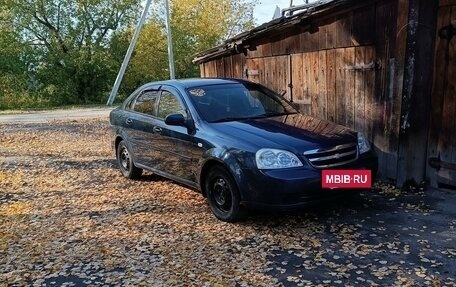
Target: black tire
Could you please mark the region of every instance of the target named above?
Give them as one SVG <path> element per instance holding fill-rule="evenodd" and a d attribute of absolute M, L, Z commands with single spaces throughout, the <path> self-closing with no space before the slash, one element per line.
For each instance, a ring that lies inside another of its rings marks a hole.
<path fill-rule="evenodd" d="M 142 174 L 143 170 L 135 166 L 130 152 L 127 146 L 124 141 L 121 141 L 118 146 L 117 151 L 117 159 L 119 167 L 120 170 L 123 176 L 130 179 L 138 179 Z"/>
<path fill-rule="evenodd" d="M 230 222 L 235 222 L 244 218 L 246 213 L 244 207 L 240 204 L 241 200 L 239 192 L 234 180 L 228 171 L 224 168 L 220 166 L 214 166 L 208 173 L 205 182 L 205 189 L 209 205 L 212 211 L 217 218 L 223 221 Z"/>

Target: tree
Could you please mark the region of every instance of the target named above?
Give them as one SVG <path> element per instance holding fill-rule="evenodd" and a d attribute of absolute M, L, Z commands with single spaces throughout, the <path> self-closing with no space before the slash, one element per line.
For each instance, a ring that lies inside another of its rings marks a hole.
<path fill-rule="evenodd" d="M 36 66 L 40 67 L 37 72 L 37 76 L 41 84 L 41 92 L 51 97 L 58 103 L 86 103 L 95 101 L 108 91 L 111 78 L 115 75 L 116 65 L 110 60 L 108 45 L 112 32 L 120 28 L 125 27 L 135 18 L 140 0 L 76 0 L 1 0 L 4 9 L 3 22 L 8 22 L 22 42 L 33 48 L 38 56 L 34 60 Z"/>
<path fill-rule="evenodd" d="M 241 32 L 254 27 L 253 9 L 257 1 L 239 0 L 172 0 L 171 5 L 171 23 L 174 53 L 176 78 L 199 77 L 199 67 L 192 62 L 194 55 L 199 52 L 208 49 Z M 125 77 L 122 90 L 126 92 L 131 91 L 140 84 L 148 81 L 165 79 L 169 77 L 167 57 L 167 45 L 166 38 L 164 1 L 160 0 L 155 3 L 149 17 L 150 21 L 144 26 Z M 131 36 L 122 36 L 130 40 Z"/>
<path fill-rule="evenodd" d="M 172 20 L 171 24 L 174 41 L 176 65 L 176 75 L 182 77 L 199 76 L 199 68 L 191 62 L 195 54 L 220 44 L 225 40 L 243 31 L 253 28 L 254 24 L 253 11 L 255 1 L 223 0 L 214 1 L 194 0 L 179 0 L 173 1 L 172 10 Z"/>
<path fill-rule="evenodd" d="M 29 51 L 24 46 L 13 31 L 11 25 L 4 21 L 0 21 L 0 109 L 3 109 L 7 105 L 17 102 L 16 95 L 21 94 L 23 90 L 26 90 L 29 83 L 27 76 L 27 66 L 26 59 Z M 9 14 L 2 8 L 0 11 L 0 20 Z"/>
<path fill-rule="evenodd" d="M 163 26 L 154 19 L 151 19 L 148 23 L 141 31 L 138 42 L 135 48 L 120 88 L 121 97 L 127 95 L 143 83 L 160 79 L 166 79 L 169 75 L 168 68 L 167 45 L 166 37 L 163 32 Z M 120 63 L 122 61 L 131 39 L 134 32 L 132 28 L 125 32 L 116 33 L 113 37 L 111 44 L 111 54 L 115 56 Z"/>
<path fill-rule="evenodd" d="M 105 102 L 127 49 L 140 9 L 141 0 L 0 0 L 0 75 L 2 82 L 10 96 L 38 97 L 46 103 L 55 105 Z M 173 42 L 177 78 L 199 76 L 198 68 L 192 61 L 194 54 L 221 43 L 228 37 L 253 27 L 253 8 L 257 0 L 171 0 Z M 164 13 L 164 0 L 156 0 L 135 50 L 120 91 L 127 94 L 144 82 L 168 78 L 167 46 Z"/>

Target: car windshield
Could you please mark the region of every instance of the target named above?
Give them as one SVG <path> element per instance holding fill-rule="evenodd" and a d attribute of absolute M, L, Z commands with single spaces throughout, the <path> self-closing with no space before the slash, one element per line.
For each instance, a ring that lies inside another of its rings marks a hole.
<path fill-rule="evenodd" d="M 210 123 L 218 122 L 240 120 L 284 115 L 297 113 L 297 111 L 285 100 L 273 92 L 259 85 L 235 83 L 236 84 L 222 84 L 193 87 L 187 90 L 190 97 L 197 110 L 203 119 Z"/>

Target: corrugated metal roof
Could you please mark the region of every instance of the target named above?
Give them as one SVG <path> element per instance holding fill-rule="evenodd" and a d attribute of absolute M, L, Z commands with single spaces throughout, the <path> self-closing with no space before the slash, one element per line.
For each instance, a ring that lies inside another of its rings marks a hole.
<path fill-rule="evenodd" d="M 208 61 L 212 59 L 231 54 L 236 54 L 240 53 L 244 50 L 249 48 L 250 44 L 257 39 L 267 37 L 272 33 L 279 33 L 298 24 L 303 24 L 308 20 L 328 14 L 341 9 L 352 9 L 354 8 L 353 4 L 366 3 L 372 2 L 376 0 L 321 0 L 313 3 L 299 6 L 289 9 L 283 9 L 286 10 L 290 10 L 290 15 L 284 15 L 279 18 L 263 24 L 250 30 L 237 35 L 225 41 L 223 44 L 199 53 L 195 55 L 193 62 L 200 63 Z"/>

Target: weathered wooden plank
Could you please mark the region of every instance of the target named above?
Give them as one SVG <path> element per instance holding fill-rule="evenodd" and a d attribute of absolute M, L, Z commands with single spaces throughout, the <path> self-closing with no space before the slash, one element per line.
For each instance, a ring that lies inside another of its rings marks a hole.
<path fill-rule="evenodd" d="M 282 42 L 280 39 L 277 39 L 276 36 L 273 40 L 272 38 L 271 47 L 272 56 L 276 56 L 281 54 Z"/>
<path fill-rule="evenodd" d="M 224 62 L 223 58 L 220 58 L 216 60 L 216 76 L 219 77 L 224 77 L 225 75 L 225 71 Z"/>
<path fill-rule="evenodd" d="M 236 78 L 243 78 L 245 77 L 244 68 L 245 65 L 244 60 L 244 55 L 242 54 L 231 55 L 232 61 L 233 77 Z"/>
<path fill-rule="evenodd" d="M 376 92 L 375 99 L 378 104 L 383 106 L 386 100 L 387 84 L 388 60 L 390 56 L 390 42 L 388 37 L 390 28 L 388 24 L 392 22 L 390 15 L 392 8 L 391 3 L 381 2 L 377 3 L 376 10 L 375 33 L 376 41 L 375 51 L 376 49 L 376 56 L 380 63 L 381 70 L 376 73 Z M 376 127 L 375 132 L 378 136 L 382 136 L 384 133 L 384 128 L 385 118 L 381 109 L 378 118 L 377 116 L 378 126 L 378 130 Z"/>
<path fill-rule="evenodd" d="M 393 53 L 394 61 L 391 67 L 394 68 L 394 74 L 389 77 L 389 81 L 392 81 L 392 94 L 387 97 L 387 106 L 392 112 L 387 113 L 388 117 L 386 120 L 388 124 L 388 129 L 387 131 L 389 143 L 387 151 L 398 156 L 400 129 L 402 106 L 402 96 L 404 75 L 407 47 L 407 30 L 409 17 L 408 13 L 409 9 L 409 0 L 397 0 L 396 8 L 393 10 L 397 11 L 397 15 L 393 30 L 389 36 L 392 41 L 391 45 Z M 398 172 L 402 172 L 407 167 L 403 166 L 404 162 L 400 163 L 396 164 L 398 165 L 386 164 L 387 171 L 393 178 L 397 178 L 396 184 L 401 187 L 405 182 L 405 177 L 398 174 Z"/>
<path fill-rule="evenodd" d="M 273 73 L 275 69 L 275 62 L 273 61 L 274 57 L 268 57 L 264 58 L 259 58 L 259 64 L 260 76 L 259 78 L 261 83 L 265 84 L 265 85 L 274 90 L 275 90 L 275 88 L 272 84 L 274 80 L 270 80 L 273 78 Z"/>
<path fill-rule="evenodd" d="M 345 124 L 346 120 L 345 99 L 346 95 L 345 86 L 345 72 L 346 74 L 345 65 L 345 48 L 335 49 L 335 74 L 336 72 L 335 79 L 335 112 L 336 114 L 335 119 L 337 123 L 341 124 Z"/>
<path fill-rule="evenodd" d="M 366 66 L 365 57 L 365 47 L 355 47 L 355 64 L 353 68 L 354 72 L 355 79 L 354 104 L 354 126 L 355 130 L 359 131 L 364 132 L 365 128 L 365 94 L 366 70 L 362 67 Z"/>
<path fill-rule="evenodd" d="M 300 44 L 300 35 L 298 34 L 293 34 L 286 38 L 285 41 L 286 45 L 282 49 L 282 54 L 292 54 L 300 52 L 301 49 Z"/>
<path fill-rule="evenodd" d="M 428 158 L 437 158 L 440 156 L 439 141 L 443 125 L 441 116 L 443 111 L 445 91 L 445 82 L 447 70 L 447 64 L 445 55 L 447 46 L 447 40 L 436 36 L 435 53 L 434 68 L 433 87 L 431 103 L 432 107 L 428 146 Z M 439 9 L 437 21 L 437 32 L 449 23 L 451 18 L 451 10 L 444 7 Z M 429 165 L 428 164 L 427 176 L 430 180 L 430 184 L 437 187 L 439 178 L 438 175 L 439 171 Z"/>
<path fill-rule="evenodd" d="M 327 103 L 327 119 L 331 121 L 335 121 L 336 117 L 336 102 L 335 98 L 336 86 L 336 53 L 334 49 L 330 49 L 332 50 L 327 50 L 326 61 L 327 65 L 326 66 L 326 81 Z"/>
<path fill-rule="evenodd" d="M 199 66 L 203 66 L 203 67 L 202 71 L 201 69 L 202 77 L 208 77 L 209 73 L 209 66 L 210 62 L 205 62 L 207 63 L 203 63 Z"/>
<path fill-rule="evenodd" d="M 199 63 L 200 73 L 200 77 L 203 77 L 201 78 L 205 77 L 205 71 L 204 67 L 205 65 L 206 64 L 202 63 L 200 65 Z"/>
<path fill-rule="evenodd" d="M 303 54 L 299 53 L 300 54 L 292 54 L 291 57 L 291 67 L 292 75 L 293 97 L 293 101 L 302 101 L 304 97 L 303 96 L 304 92 L 303 88 L 304 84 L 303 73 L 304 68 L 302 62 L 303 64 Z"/>
<path fill-rule="evenodd" d="M 331 49 L 335 48 L 336 44 L 337 35 L 336 32 L 336 23 L 337 23 L 335 18 L 333 18 L 327 25 L 326 49 Z"/>
<path fill-rule="evenodd" d="M 427 151 L 426 147 L 428 140 L 431 92 L 432 80 L 429 76 L 430 71 L 432 71 L 435 33 L 435 29 L 429 27 L 434 27 L 436 20 L 436 14 L 438 7 L 436 1 L 409 1 L 409 10 L 408 23 L 420 23 L 420 25 L 408 25 L 407 30 L 406 55 L 404 72 L 403 87 L 400 95 L 402 98 L 400 133 L 398 153 L 398 168 L 397 172 L 398 186 L 407 181 L 420 182 L 425 179 L 425 174 L 427 157 L 426 153 Z"/>
<path fill-rule="evenodd" d="M 256 81 L 256 82 L 264 84 L 264 80 L 265 76 L 264 75 L 266 71 L 265 72 L 264 60 L 265 62 L 264 58 L 260 57 L 262 58 L 256 58 L 255 61 L 256 67 L 254 71 L 253 72 L 257 75 L 252 75 Z"/>
<path fill-rule="evenodd" d="M 318 63 L 319 68 L 318 83 L 318 91 L 319 89 L 317 100 L 318 98 L 318 105 L 319 107 L 318 112 L 318 116 L 324 119 L 327 119 L 327 84 L 326 82 L 327 78 L 326 73 L 327 75 L 327 61 L 326 52 L 325 50 L 318 52 L 319 56 Z"/>
<path fill-rule="evenodd" d="M 291 99 L 290 87 L 289 89 L 290 78 L 289 74 L 290 70 L 289 66 L 290 62 L 289 60 L 289 56 L 279 56 L 274 58 L 276 58 L 276 72 L 275 79 L 277 83 L 276 91 L 286 91 L 285 98 L 289 100 Z"/>
<path fill-rule="evenodd" d="M 376 11 L 375 20 L 375 45 L 376 57 L 380 62 L 381 70 L 376 72 L 375 81 L 375 95 L 376 113 L 372 139 L 375 149 L 376 149 L 379 162 L 379 175 L 386 179 L 394 179 L 396 175 L 395 170 L 390 166 L 395 166 L 391 161 L 394 157 L 389 156 L 390 145 L 389 138 L 389 116 L 391 112 L 390 105 L 390 94 L 392 97 L 392 87 L 390 90 L 390 75 L 395 73 L 389 69 L 394 66 L 389 63 L 394 61 L 391 55 L 391 51 L 394 50 L 394 39 L 390 39 L 394 33 L 392 31 L 396 19 L 395 12 L 397 4 L 395 1 L 378 1 L 375 7 Z"/>
<path fill-rule="evenodd" d="M 228 56 L 223 58 L 224 64 L 224 68 L 225 72 L 224 77 L 231 78 L 233 77 L 233 68 L 232 57 Z"/>
<path fill-rule="evenodd" d="M 277 77 L 277 58 L 273 56 L 271 57 L 264 58 L 264 68 L 263 66 L 264 74 L 264 84 L 273 90 L 277 92 L 279 91 L 278 89 L 280 85 L 279 83 L 279 79 Z"/>
<path fill-rule="evenodd" d="M 446 38 L 447 46 L 443 52 L 447 61 L 445 64 L 446 69 L 444 78 L 443 79 L 444 83 L 443 92 L 443 107 L 441 117 L 442 122 L 439 134 L 438 148 L 441 160 L 448 163 L 456 163 L 456 102 L 456 40 L 451 40 L 448 44 L 448 40 Z M 451 175 L 450 171 L 441 170 L 439 172 L 440 182 L 447 184 L 451 184 L 456 185 L 456 178 L 443 177 L 446 175 Z M 445 26 L 450 24 L 452 22 L 456 22 L 456 5 L 452 9 L 445 7 L 451 13 L 449 19 Z"/>
<path fill-rule="evenodd" d="M 292 63 L 292 59 L 291 55 L 286 55 L 285 57 L 287 66 L 286 75 L 286 80 L 287 92 L 290 97 L 289 100 L 293 100 L 293 86 L 292 69 L 291 67 Z"/>
<path fill-rule="evenodd" d="M 317 49 L 321 51 L 327 49 L 327 35 L 328 31 L 327 30 L 327 26 L 325 25 L 321 25 L 317 34 L 318 34 L 319 44 Z"/>
<path fill-rule="evenodd" d="M 311 52 L 318 51 L 320 46 L 320 27 L 311 27 L 310 29 L 300 34 L 300 44 L 301 52 Z M 315 25 L 317 24 L 312 24 Z"/>
<path fill-rule="evenodd" d="M 352 40 L 353 18 L 353 12 L 346 13 L 346 17 L 340 18 L 336 23 L 336 47 L 340 48 L 341 47 L 348 47 L 352 46 Z"/>
<path fill-rule="evenodd" d="M 365 124 L 365 128 L 364 130 L 366 135 L 370 141 L 374 141 L 373 133 L 373 129 L 376 122 L 378 118 L 378 106 L 379 106 L 376 102 L 375 80 L 376 78 L 376 69 L 371 69 L 366 71 L 365 80 L 365 115 L 366 119 Z M 374 46 L 369 46 L 365 48 L 365 61 L 368 63 L 373 63 L 376 59 Z"/>
<path fill-rule="evenodd" d="M 396 180 L 396 166 L 395 161 L 398 157 L 394 154 L 396 149 L 391 147 L 391 124 L 392 104 L 394 93 L 394 82 L 395 66 L 394 49 L 396 33 L 394 24 L 397 20 L 397 1 L 382 1 L 376 3 L 376 48 L 377 56 L 381 61 L 381 72 L 376 75 L 376 101 L 378 104 L 378 114 L 374 131 L 373 141 L 378 155 L 380 176 L 386 179 Z"/>
<path fill-rule="evenodd" d="M 290 100 L 290 95 L 288 85 L 289 84 L 288 79 L 289 79 L 288 75 L 290 70 L 289 67 L 289 56 L 279 56 L 277 57 L 276 58 L 276 76 L 278 81 L 278 85 L 277 90 L 280 91 L 284 91 L 286 92 L 285 97 Z"/>
<path fill-rule="evenodd" d="M 409 7 L 409 0 L 398 0 L 398 6 L 397 11 L 398 11 L 396 27 L 396 35 L 395 56 L 396 62 L 394 91 L 393 102 L 393 111 L 392 115 L 393 133 L 397 139 L 400 131 L 400 121 L 402 105 L 402 97 L 404 74 L 405 65 L 407 49 L 407 36 L 409 15 L 408 11 Z"/>
<path fill-rule="evenodd" d="M 282 55 L 288 52 L 290 48 L 290 37 L 288 36 L 282 35 L 278 41 L 277 40 L 278 47 L 278 51 L 275 55 L 277 56 Z"/>
<path fill-rule="evenodd" d="M 260 58 L 258 59 L 259 65 L 259 79 L 260 83 L 264 84 L 271 88 L 271 89 L 274 87 L 270 86 L 269 82 L 270 75 L 272 68 L 270 60 L 272 57 L 267 57 L 265 58 Z"/>
<path fill-rule="evenodd" d="M 285 55 L 284 57 L 283 55 L 285 66 L 286 64 L 285 77 L 285 84 L 288 97 L 287 98 L 288 100 L 292 100 L 293 95 L 292 84 L 292 72 L 291 68 L 292 62 L 291 55 Z"/>
<path fill-rule="evenodd" d="M 311 52 L 310 54 L 309 85 L 309 91 L 311 98 L 312 103 L 311 106 L 311 111 L 312 115 L 317 116 L 319 115 L 319 111 L 321 107 L 319 105 L 319 77 L 318 79 L 319 73 L 319 53 L 317 52 Z"/>
<path fill-rule="evenodd" d="M 345 103 L 346 119 L 345 124 L 349 127 L 354 128 L 355 112 L 355 70 L 351 68 L 355 65 L 355 48 L 346 48 L 345 51 L 344 61 L 345 67 L 344 66 L 345 72 L 345 89 L 346 93 L 345 98 Z"/>
<path fill-rule="evenodd" d="M 268 60 L 272 57 L 263 57 L 265 58 L 260 58 L 257 60 L 261 61 L 261 65 L 259 77 L 259 81 L 263 84 L 267 86 L 272 89 L 273 89 L 273 87 L 269 85 L 268 80 L 266 80 L 270 78 L 271 69 L 274 68 L 270 66 L 272 61 Z"/>
<path fill-rule="evenodd" d="M 311 47 L 309 40 L 309 32 L 304 32 L 300 34 L 299 39 L 300 37 L 300 42 L 301 52 L 306 53 L 310 52 L 312 50 Z"/>
<path fill-rule="evenodd" d="M 264 57 L 267 57 L 272 56 L 272 44 L 269 42 L 261 45 L 262 49 L 262 55 L 260 56 Z"/>
<path fill-rule="evenodd" d="M 217 75 L 217 67 L 215 59 L 214 61 L 209 62 L 207 66 L 206 67 L 206 77 L 216 77 Z"/>
<path fill-rule="evenodd" d="M 310 53 L 304 53 L 303 56 L 302 60 L 303 72 L 303 96 L 302 100 L 304 101 L 300 104 L 301 111 L 306 114 L 310 115 L 311 113 L 311 107 L 312 101 L 311 96 L 309 91 L 310 89 L 310 80 L 311 60 Z"/>
<path fill-rule="evenodd" d="M 247 79 L 253 82 L 260 82 L 260 76 L 259 72 L 261 67 L 259 65 L 261 59 L 259 58 L 255 58 L 253 59 L 247 59 L 246 62 L 246 75 Z"/>
<path fill-rule="evenodd" d="M 255 58 L 262 57 L 263 53 L 262 52 L 263 46 L 261 45 L 253 49 L 254 48 L 247 49 L 247 58 Z"/>

